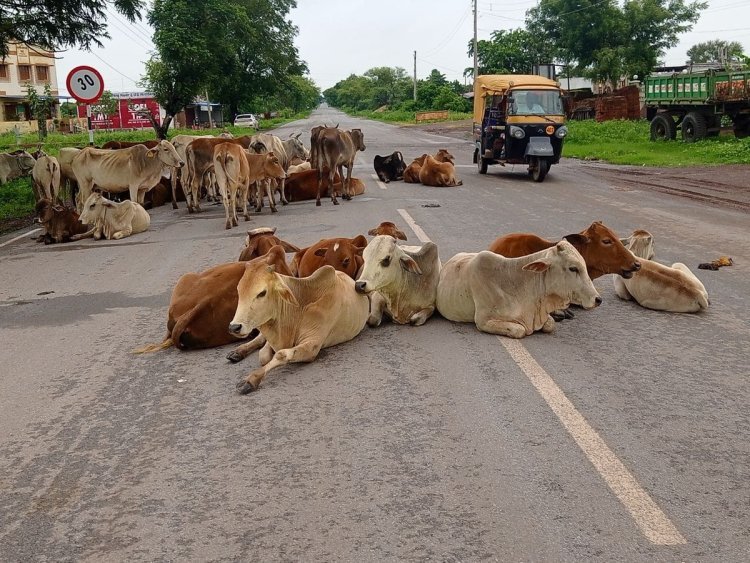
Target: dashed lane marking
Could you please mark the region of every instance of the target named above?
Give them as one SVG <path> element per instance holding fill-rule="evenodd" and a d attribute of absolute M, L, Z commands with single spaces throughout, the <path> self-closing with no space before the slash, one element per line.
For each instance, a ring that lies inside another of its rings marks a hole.
<path fill-rule="evenodd" d="M 41 231 L 41 228 L 37 228 L 16 237 L 0 244 L 0 248 L 8 245 L 23 238 L 33 234 L 39 231 Z"/>
<path fill-rule="evenodd" d="M 402 209 L 397 209 L 398 212 L 404 219 L 418 238 L 422 243 L 432 242 L 431 240 L 424 231 L 414 220 L 406 210 Z"/>
<path fill-rule="evenodd" d="M 372 174 L 371 176 L 373 180 L 377 183 L 380 188 L 384 190 L 388 190 L 386 184 L 379 179 L 377 175 L 378 174 Z"/>

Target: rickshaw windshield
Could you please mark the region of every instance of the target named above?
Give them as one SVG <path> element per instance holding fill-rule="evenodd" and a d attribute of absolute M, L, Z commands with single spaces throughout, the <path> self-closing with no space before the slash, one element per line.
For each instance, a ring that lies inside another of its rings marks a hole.
<path fill-rule="evenodd" d="M 512 91 L 513 102 L 510 107 L 509 115 L 564 115 L 562 103 L 559 91 L 553 90 L 528 90 L 516 89 Z"/>

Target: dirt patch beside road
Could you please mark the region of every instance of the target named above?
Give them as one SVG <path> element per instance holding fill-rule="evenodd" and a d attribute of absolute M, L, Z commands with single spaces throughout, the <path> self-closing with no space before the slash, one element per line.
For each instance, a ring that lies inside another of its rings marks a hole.
<path fill-rule="evenodd" d="M 647 167 L 612 165 L 600 162 L 575 160 L 574 162 L 583 167 L 589 173 L 607 183 L 614 183 L 624 186 L 631 185 L 640 189 L 648 189 L 708 203 L 713 205 L 743 210 L 750 212 L 750 165 L 728 165 L 672 168 L 664 167 Z M 472 119 L 459 121 L 443 122 L 403 126 L 407 129 L 413 129 L 469 141 L 472 141 Z"/>

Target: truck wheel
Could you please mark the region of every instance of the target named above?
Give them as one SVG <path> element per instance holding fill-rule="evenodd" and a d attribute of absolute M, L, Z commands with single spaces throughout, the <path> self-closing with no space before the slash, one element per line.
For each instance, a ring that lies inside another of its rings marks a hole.
<path fill-rule="evenodd" d="M 750 117 L 739 117 L 734 120 L 733 125 L 734 134 L 736 138 L 745 138 L 750 136 Z"/>
<path fill-rule="evenodd" d="M 704 139 L 707 134 L 707 126 L 705 117 L 701 114 L 697 112 L 689 112 L 684 118 L 682 122 L 682 137 L 684 142 L 691 143 Z"/>
<path fill-rule="evenodd" d="M 664 113 L 658 114 L 652 119 L 650 126 L 650 139 L 653 141 L 661 141 L 674 140 L 676 137 L 676 125 L 671 115 Z"/>
<path fill-rule="evenodd" d="M 481 155 L 477 155 L 477 166 L 479 174 L 487 174 L 488 164 L 485 158 L 484 159 Z"/>
<path fill-rule="evenodd" d="M 535 182 L 542 182 L 545 178 L 549 170 L 549 163 L 547 159 L 543 158 L 537 158 L 532 169 L 532 177 Z"/>

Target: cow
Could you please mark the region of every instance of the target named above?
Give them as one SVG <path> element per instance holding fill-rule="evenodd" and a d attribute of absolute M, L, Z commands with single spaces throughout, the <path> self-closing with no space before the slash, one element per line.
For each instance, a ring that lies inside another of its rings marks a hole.
<path fill-rule="evenodd" d="M 296 253 L 292 261 L 291 270 L 296 277 L 307 277 L 325 265 L 329 265 L 355 279 L 363 263 L 362 253 L 367 245 L 367 240 L 362 234 L 352 238 L 334 238 L 322 239 L 317 243 L 301 250 Z"/>
<path fill-rule="evenodd" d="M 285 186 L 287 193 L 287 197 L 289 201 L 299 201 L 312 200 L 316 199 L 318 174 L 317 169 L 312 169 L 297 173 L 287 179 Z M 366 187 L 360 179 L 352 177 L 351 180 L 351 188 L 354 196 L 364 194 Z M 329 180 L 327 171 L 324 171 L 320 196 L 326 196 L 329 192 Z M 339 193 L 342 188 L 341 178 L 338 174 L 334 174 L 334 187 Z"/>
<path fill-rule="evenodd" d="M 389 235 L 397 239 L 406 241 L 407 239 L 406 235 L 392 222 L 386 221 L 382 222 L 376 227 L 368 231 L 368 235 L 372 236 L 385 235 Z"/>
<path fill-rule="evenodd" d="M 131 201 L 143 204 L 145 193 L 159 183 L 162 176 L 162 168 L 167 167 L 183 166 L 173 146 L 167 141 L 163 140 L 154 148 L 150 149 L 142 145 L 116 150 L 107 150 L 88 147 L 81 150 L 72 161 L 72 168 L 79 184 L 80 202 L 85 202 L 90 196 L 95 184 L 99 189 L 113 193 L 129 191 Z"/>
<path fill-rule="evenodd" d="M 636 258 L 622 243 L 615 233 L 600 221 L 596 221 L 579 233 L 568 235 L 563 238 L 572 244 L 582 256 L 586 264 L 588 276 L 593 280 L 607 274 L 618 274 L 627 279 L 640 269 L 640 263 Z M 510 258 L 521 257 L 554 246 L 557 242 L 550 241 L 530 233 L 514 233 L 499 237 L 490 245 L 489 250 Z"/>
<path fill-rule="evenodd" d="M 161 343 L 147 345 L 135 350 L 134 353 L 146 353 L 159 351 L 173 346 L 181 350 L 189 350 L 211 348 L 237 342 L 240 338 L 228 332 L 226 328 L 236 313 L 238 300 L 237 287 L 246 270 L 246 265 L 253 262 L 232 262 L 215 266 L 199 273 L 187 273 L 180 277 L 172 292 L 168 311 L 167 334 Z M 284 249 L 280 246 L 273 246 L 265 256 L 254 258 L 255 262 L 261 261 L 264 266 L 272 265 L 278 272 L 290 274 L 285 259 Z M 251 351 L 263 345 L 266 341 L 256 338 L 243 345 Z M 241 355 L 236 361 L 246 357 Z"/>
<path fill-rule="evenodd" d="M 57 159 L 60 166 L 60 187 L 67 195 L 70 199 L 70 201 L 75 203 L 78 190 L 78 182 L 72 167 L 72 160 L 80 153 L 81 149 L 70 147 L 64 147 L 60 149 Z"/>
<path fill-rule="evenodd" d="M 185 149 L 187 173 L 182 185 L 186 195 L 187 208 L 189 213 L 196 213 L 201 211 L 199 202 L 200 196 L 200 186 L 205 175 L 213 171 L 213 165 L 214 147 L 219 144 L 228 142 L 239 144 L 246 150 L 251 144 L 251 137 L 246 135 L 235 139 L 213 138 L 198 138 L 189 143 Z"/>
<path fill-rule="evenodd" d="M 320 199 L 324 170 L 328 168 L 329 184 L 335 186 L 334 175 L 337 170 L 343 180 L 343 167 L 347 167 L 347 176 L 343 183 L 343 199 L 351 199 L 352 193 L 350 179 L 356 152 L 365 150 L 364 137 L 360 129 L 354 129 L 350 131 L 341 131 L 336 128 L 324 128 L 319 130 L 315 127 L 311 142 L 314 138 L 316 145 L 315 150 L 310 152 L 316 156 L 311 165 L 318 170 L 318 191 L 316 197 L 316 207 L 321 205 Z M 335 188 L 331 193 L 332 204 L 338 205 Z"/>
<path fill-rule="evenodd" d="M 419 180 L 423 185 L 436 187 L 457 186 L 462 185 L 462 181 L 458 180 L 455 175 L 455 168 L 451 161 L 440 162 L 430 155 L 426 155 L 424 162 L 419 171 Z"/>
<path fill-rule="evenodd" d="M 52 200 L 44 198 L 37 203 L 35 208 L 39 222 L 45 230 L 45 234 L 41 236 L 38 240 L 48 244 L 69 242 L 72 236 L 86 233 L 89 229 L 89 227 L 80 222 L 78 213 L 73 209 L 66 206 L 56 205 Z"/>
<path fill-rule="evenodd" d="M 437 153 L 434 155 L 434 159 L 439 162 L 444 163 L 448 162 L 455 165 L 455 157 L 446 149 L 439 149 Z"/>
<path fill-rule="evenodd" d="M 615 292 L 622 300 L 633 300 L 643 307 L 655 310 L 679 313 L 695 313 L 707 309 L 710 303 L 705 286 L 685 264 L 677 262 L 670 267 L 653 261 L 654 253 L 653 236 L 646 231 L 636 229 L 629 239 L 620 239 L 634 255 L 640 258 L 641 268 L 627 280 L 618 275 L 613 277 Z"/>
<path fill-rule="evenodd" d="M 60 187 L 60 181 L 61 175 L 59 162 L 56 157 L 43 154 L 37 159 L 32 172 L 32 180 L 36 201 L 40 201 L 46 199 L 55 202 L 58 198 Z"/>
<path fill-rule="evenodd" d="M 355 291 L 354 282 L 350 277 L 330 266 L 324 266 L 309 277 L 300 279 L 281 274 L 270 264 L 260 260 L 247 263 L 245 272 L 238 285 L 238 302 L 236 314 L 229 325 L 229 332 L 240 337 L 248 336 L 255 327 L 267 341 L 259 353 L 261 367 L 255 370 L 237 384 L 238 393 L 244 394 L 257 390 L 263 380 L 271 370 L 289 363 L 314 361 L 320 350 L 354 339 L 363 329 L 368 319 L 369 299 Z"/>
<path fill-rule="evenodd" d="M 22 151 L 17 154 L 0 153 L 0 185 L 4 184 L 16 178 L 27 175 L 32 171 L 35 165 L 35 160 L 27 151 Z"/>
<path fill-rule="evenodd" d="M 379 326 L 384 313 L 398 324 L 411 324 L 417 326 L 424 324 L 435 310 L 435 299 L 441 265 L 437 247 L 434 243 L 429 242 L 420 247 L 408 247 L 398 246 L 395 238 L 387 235 L 379 235 L 372 239 L 363 252 L 364 264 L 356 283 L 356 290 L 361 293 L 371 295 L 372 311 L 367 323 L 371 326 Z"/>
<path fill-rule="evenodd" d="M 242 207 L 243 215 L 246 221 L 249 220 L 247 205 L 249 170 L 248 161 L 241 146 L 233 143 L 221 143 L 214 146 L 214 169 L 219 189 L 225 209 L 225 230 L 238 225 L 237 218 L 237 201 L 238 197 Z"/>
<path fill-rule="evenodd" d="M 292 176 L 294 174 L 305 171 L 309 170 L 313 167 L 310 162 L 305 161 L 297 164 L 290 165 L 287 171 L 288 176 Z"/>
<path fill-rule="evenodd" d="M 578 251 L 568 241 L 561 241 L 552 247 L 520 258 L 506 258 L 490 251 L 457 254 L 446 263 L 441 270 L 436 302 L 438 311 L 446 319 L 457 322 L 473 322 L 480 331 L 519 339 L 538 331 L 548 333 L 554 331 L 555 321 L 549 314 L 576 302 L 588 310 L 603 302 L 586 271 L 586 264 Z"/>
<path fill-rule="evenodd" d="M 258 154 L 245 150 L 244 153 L 249 166 L 249 185 L 256 185 L 255 206 L 255 211 L 260 212 L 263 195 L 262 190 L 265 188 L 268 192 L 269 199 L 273 202 L 273 196 L 270 190 L 270 183 L 264 180 L 282 180 L 286 178 L 286 174 L 277 157 L 273 152 L 269 152 Z M 272 212 L 276 211 L 275 204 L 272 208 Z"/>
<path fill-rule="evenodd" d="M 98 192 L 94 192 L 86 199 L 80 218 L 80 222 L 94 226 L 86 233 L 71 237 L 71 240 L 78 240 L 92 236 L 96 241 L 103 237 L 108 240 L 118 240 L 148 230 L 150 223 L 150 217 L 147 211 L 138 203 L 128 200 L 118 203 L 107 199 Z"/>
<path fill-rule="evenodd" d="M 172 199 L 172 205 L 173 209 L 178 209 L 177 200 L 177 184 L 179 178 L 181 186 L 187 202 L 187 198 L 189 190 L 186 186 L 185 182 L 187 179 L 187 171 L 184 167 L 176 167 L 172 169 L 171 179 Z M 187 163 L 186 149 L 188 144 L 190 144 L 193 140 L 201 138 L 212 138 L 212 135 L 177 135 L 171 141 L 175 149 L 183 163 Z"/>
<path fill-rule="evenodd" d="M 282 141 L 279 137 L 266 133 L 260 133 L 252 136 L 252 141 L 253 149 L 257 152 L 274 152 L 278 158 L 281 165 L 285 172 L 288 172 L 291 162 L 295 158 L 305 159 L 307 152 L 299 138 L 301 133 Z M 276 189 L 279 191 L 281 200 L 283 205 L 287 205 L 288 201 L 286 197 L 284 188 L 285 180 L 282 180 L 276 184 Z M 267 193 L 271 194 L 269 198 L 272 211 L 276 211 L 275 202 L 271 191 L 266 189 Z M 261 143 L 265 147 L 264 151 L 256 144 Z M 258 201 L 256 199 L 256 211 L 259 211 Z"/>
<path fill-rule="evenodd" d="M 402 153 L 399 151 L 394 151 L 391 155 L 385 156 L 375 155 L 374 160 L 374 169 L 378 177 L 382 182 L 387 183 L 391 181 L 399 180 L 403 179 L 406 166 L 404 162 Z"/>
<path fill-rule="evenodd" d="M 423 153 L 423 155 L 413 160 L 405 170 L 404 172 L 403 179 L 405 183 L 420 183 L 419 177 L 419 173 L 423 165 L 425 160 L 429 155 Z"/>
<path fill-rule="evenodd" d="M 105 143 L 101 146 L 102 149 L 113 150 L 118 150 L 124 148 L 129 148 L 134 146 L 141 145 L 145 146 L 150 149 L 155 148 L 161 142 L 157 139 L 152 140 L 142 141 L 139 142 L 121 141 L 112 140 Z"/>
<path fill-rule="evenodd" d="M 263 227 L 247 231 L 247 235 L 245 245 L 237 261 L 248 261 L 260 256 L 267 254 L 273 246 L 279 245 L 287 252 L 298 252 L 300 249 L 296 246 L 281 239 L 275 236 L 276 228 Z"/>

